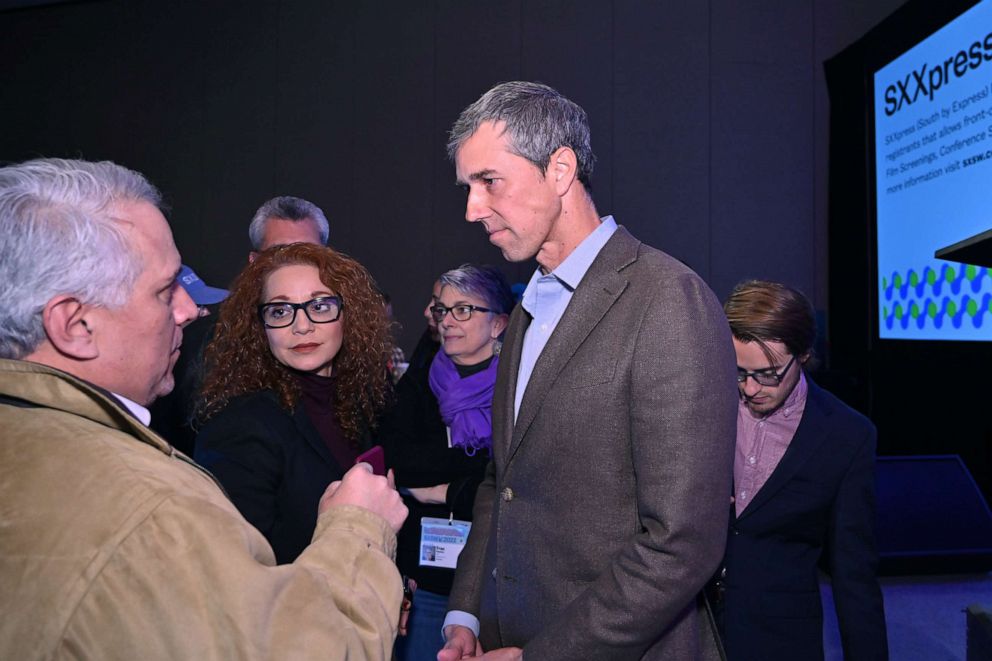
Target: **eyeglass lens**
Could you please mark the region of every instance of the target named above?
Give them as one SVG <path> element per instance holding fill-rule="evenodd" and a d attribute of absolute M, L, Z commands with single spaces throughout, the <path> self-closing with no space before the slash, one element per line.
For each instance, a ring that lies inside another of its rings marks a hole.
<path fill-rule="evenodd" d="M 339 318 L 341 308 L 340 300 L 334 297 L 324 297 L 310 300 L 304 303 L 272 303 L 264 305 L 262 309 L 262 318 L 264 323 L 269 326 L 275 328 L 288 326 L 294 323 L 297 311 L 302 308 L 310 321 L 314 323 L 327 323 L 335 321 Z"/>
<path fill-rule="evenodd" d="M 431 308 L 432 315 L 436 323 L 440 323 L 449 312 L 455 320 L 464 322 L 470 319 L 474 309 L 473 306 L 465 305 L 455 306 L 450 308 L 440 305 L 436 305 Z"/>
<path fill-rule="evenodd" d="M 739 383 L 745 383 L 749 376 L 755 380 L 759 385 L 774 387 L 780 385 L 786 374 L 795 360 L 795 356 L 793 356 L 780 373 L 776 373 L 773 369 L 770 371 L 766 370 L 749 372 L 749 371 L 739 368 L 737 378 Z"/>

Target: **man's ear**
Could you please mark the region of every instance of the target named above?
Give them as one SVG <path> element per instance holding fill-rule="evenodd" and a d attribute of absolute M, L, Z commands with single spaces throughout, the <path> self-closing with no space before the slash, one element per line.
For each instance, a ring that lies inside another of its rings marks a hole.
<path fill-rule="evenodd" d="M 553 153 L 550 160 L 548 170 L 554 181 L 558 195 L 564 195 L 570 188 L 577 177 L 577 159 L 574 151 L 569 147 L 561 147 Z"/>
<path fill-rule="evenodd" d="M 43 323 L 49 342 L 59 353 L 78 360 L 87 360 L 95 358 L 100 354 L 90 324 L 92 306 L 85 305 L 73 296 L 63 295 L 51 299 L 46 305 L 43 311 Z"/>

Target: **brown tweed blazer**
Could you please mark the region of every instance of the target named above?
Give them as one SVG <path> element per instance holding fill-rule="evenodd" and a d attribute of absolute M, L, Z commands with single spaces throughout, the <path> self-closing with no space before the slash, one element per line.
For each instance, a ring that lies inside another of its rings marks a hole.
<path fill-rule="evenodd" d="M 604 247 L 587 272 L 535 366 L 514 425 L 513 406 L 523 336 L 531 317 L 519 306 L 513 311 L 503 350 L 493 408 L 494 456 L 477 496 L 472 534 L 461 556 L 449 607 L 479 616 L 483 648 L 522 646 L 527 659 L 676 659 L 713 658 L 717 650 L 697 595 L 720 561 L 725 541 L 736 425 L 735 361 L 730 332 L 716 297 L 697 275 L 673 258 L 638 241 L 621 227 Z"/>

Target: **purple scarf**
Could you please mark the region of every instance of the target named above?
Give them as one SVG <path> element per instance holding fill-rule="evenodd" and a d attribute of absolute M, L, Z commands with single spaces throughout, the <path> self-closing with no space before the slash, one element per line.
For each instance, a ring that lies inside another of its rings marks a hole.
<path fill-rule="evenodd" d="M 461 378 L 455 365 L 442 349 L 434 358 L 429 373 L 429 384 L 438 400 L 442 419 L 449 428 L 452 446 L 461 447 L 468 456 L 474 456 L 479 449 L 486 449 L 491 455 L 492 437 L 491 410 L 498 363 L 498 357 L 494 356 L 486 370 Z"/>

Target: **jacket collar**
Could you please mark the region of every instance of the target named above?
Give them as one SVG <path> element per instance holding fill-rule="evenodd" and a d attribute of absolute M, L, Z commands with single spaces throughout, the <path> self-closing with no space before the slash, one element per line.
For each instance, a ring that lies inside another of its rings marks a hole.
<path fill-rule="evenodd" d="M 172 455 L 173 447 L 134 417 L 117 398 L 107 391 L 63 371 L 38 363 L 18 360 L 0 359 L 0 394 L 35 405 L 76 415 L 118 431 L 126 433 L 168 455 Z"/>
<path fill-rule="evenodd" d="M 589 268 L 536 363 L 522 401 L 515 426 L 512 421 L 513 410 L 512 395 L 500 414 L 504 417 L 502 423 L 512 430 L 512 436 L 506 459 L 510 460 L 536 416 L 553 384 L 580 346 L 606 314 L 628 285 L 628 280 L 620 271 L 636 261 L 641 242 L 634 238 L 621 225 L 607 242 Z M 517 376 L 519 369 L 520 347 L 529 318 L 518 306 L 511 318 L 513 344 L 507 348 L 512 359 L 508 361 L 509 393 L 515 393 Z"/>
<path fill-rule="evenodd" d="M 807 397 L 802 419 L 788 448 L 764 485 L 759 489 L 754 498 L 745 508 L 737 519 L 744 518 L 758 509 L 775 495 L 804 465 L 827 438 L 830 428 L 829 417 L 834 413 L 828 400 L 821 396 L 821 390 L 811 379 L 807 378 Z M 734 512 L 733 506 L 731 506 L 732 517 Z"/>

